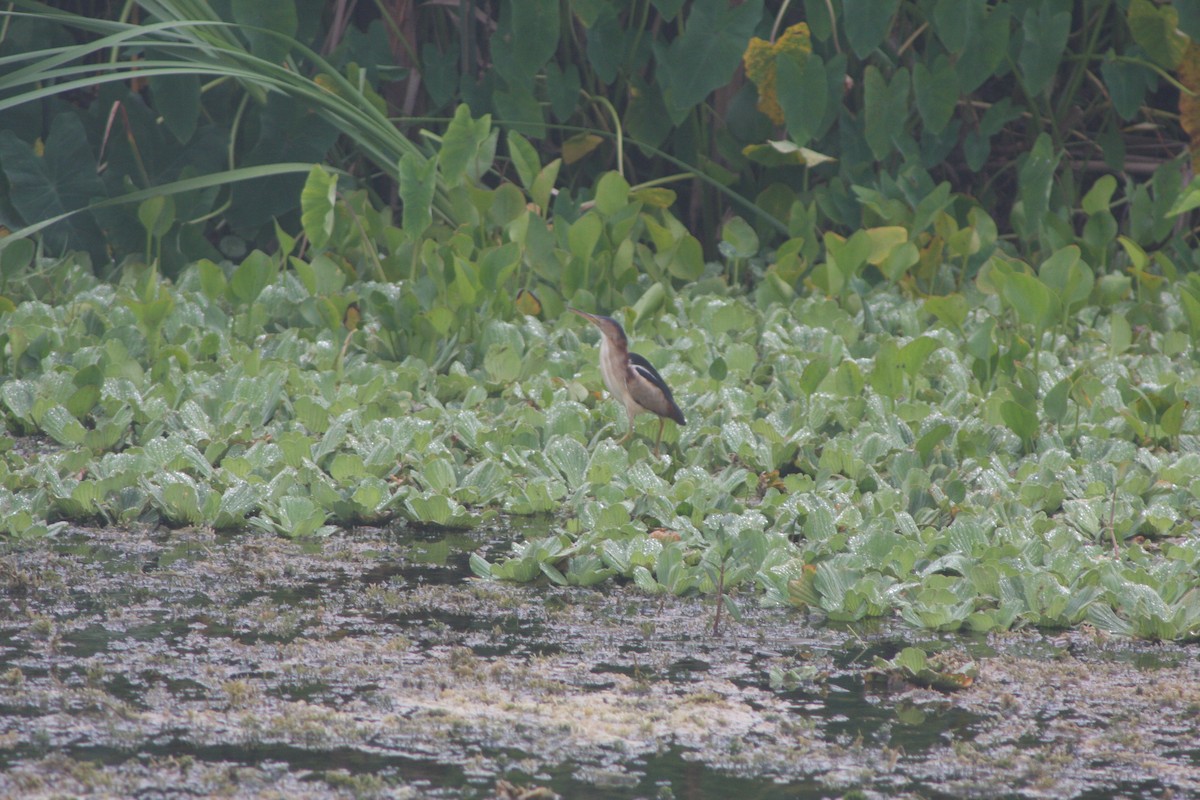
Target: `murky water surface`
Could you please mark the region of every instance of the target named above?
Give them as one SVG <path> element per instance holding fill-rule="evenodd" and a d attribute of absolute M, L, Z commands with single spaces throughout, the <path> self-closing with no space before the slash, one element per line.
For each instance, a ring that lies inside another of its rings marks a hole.
<path fill-rule="evenodd" d="M 654 600 L 627 588 L 584 590 L 487 584 L 472 579 L 466 561 L 473 550 L 505 549 L 517 532 L 502 527 L 467 533 L 360 530 L 319 542 L 295 543 L 255 533 L 226 537 L 200 531 L 89 530 L 4 554 L 0 560 L 0 796 L 228 797 L 655 798 L 992 797 L 1155 798 L 1200 796 L 1200 648 L 1117 641 L 1087 631 L 1056 636 L 1026 631 L 998 637 L 930 636 L 888 624 L 832 628 L 790 610 L 757 609 L 752 598 L 738 598 L 744 617 L 712 635 L 712 604 L 701 598 Z M 978 663 L 975 685 L 953 695 L 865 676 L 875 657 L 890 658 L 909 644 Z"/>

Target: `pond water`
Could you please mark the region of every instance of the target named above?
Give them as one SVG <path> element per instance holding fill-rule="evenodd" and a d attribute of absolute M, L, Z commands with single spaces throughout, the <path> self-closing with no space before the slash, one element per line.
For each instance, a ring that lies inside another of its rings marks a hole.
<path fill-rule="evenodd" d="M 1092 631 L 1046 634 L 1030 631 L 1000 636 L 929 635 L 886 623 L 836 628 L 791 610 L 757 608 L 753 597 L 735 598 L 743 614 L 712 635 L 713 604 L 704 598 L 648 598 L 629 586 L 592 590 L 487 584 L 470 577 L 469 553 L 504 550 L 518 531 L 500 526 L 469 533 L 360 529 L 320 541 L 297 543 L 257 533 L 227 536 L 192 530 L 82 530 L 4 554 L 0 562 L 0 796 L 191 796 L 695 798 L 954 797 L 1180 797 L 1200 795 L 1200 669 L 1196 645 L 1166 646 L 1107 639 Z M 949 694 L 867 676 L 875 657 L 891 658 L 907 644 L 977 662 L 979 677 L 969 689 Z"/>

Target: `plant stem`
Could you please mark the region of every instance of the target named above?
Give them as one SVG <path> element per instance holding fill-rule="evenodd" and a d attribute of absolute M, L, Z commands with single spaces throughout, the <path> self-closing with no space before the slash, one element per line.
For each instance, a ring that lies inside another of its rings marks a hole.
<path fill-rule="evenodd" d="M 726 561 L 722 560 L 718 574 L 717 597 L 717 602 L 712 633 L 714 637 L 718 635 L 721 618 L 721 612 L 723 604 L 724 576 Z"/>

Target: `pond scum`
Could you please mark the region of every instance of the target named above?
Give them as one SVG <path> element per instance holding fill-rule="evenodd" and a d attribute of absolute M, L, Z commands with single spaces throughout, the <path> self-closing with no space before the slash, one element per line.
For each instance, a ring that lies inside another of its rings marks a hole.
<path fill-rule="evenodd" d="M 785 609 L 748 608 L 713 637 L 711 604 L 697 597 L 653 599 L 631 586 L 596 589 L 514 586 L 463 579 L 472 549 L 499 549 L 517 531 L 501 527 L 449 538 L 427 531 L 366 529 L 303 544 L 262 532 L 218 537 L 210 532 L 112 528 L 62 531 L 52 544 L 23 548 L 4 561 L 6 612 L 0 631 L 0 796 L 168 796 L 182 787 L 203 796 L 424 797 L 768 797 L 1159 797 L 1200 792 L 1200 662 L 1194 647 L 1150 645 L 1089 633 L 921 634 L 894 624 L 812 626 Z M 931 690 L 871 664 L 899 659 L 902 646 L 913 643 L 941 664 L 974 665 L 978 678 L 962 692 Z"/>

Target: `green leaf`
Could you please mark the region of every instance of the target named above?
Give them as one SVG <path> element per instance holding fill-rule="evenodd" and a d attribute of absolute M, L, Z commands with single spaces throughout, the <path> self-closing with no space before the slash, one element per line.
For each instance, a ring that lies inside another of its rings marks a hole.
<path fill-rule="evenodd" d="M 487 219 L 497 226 L 505 227 L 514 222 L 526 213 L 528 207 L 526 197 L 514 183 L 505 182 L 490 193 L 491 202 L 486 209 Z"/>
<path fill-rule="evenodd" d="M 422 84 L 438 110 L 455 98 L 460 82 L 460 51 L 454 48 L 448 48 L 444 51 L 432 40 L 423 43 L 421 47 L 421 68 Z"/>
<path fill-rule="evenodd" d="M 832 374 L 832 379 L 829 389 L 835 394 L 843 398 L 858 397 L 862 393 L 865 382 L 860 368 L 852 361 L 843 361 Z"/>
<path fill-rule="evenodd" d="M 655 580 L 653 576 L 647 568 L 642 566 L 635 566 L 632 571 L 634 581 L 640 590 L 648 594 L 655 595 L 660 594 L 664 591 L 664 587 Z"/>
<path fill-rule="evenodd" d="M 326 513 L 307 497 L 288 495 L 279 500 L 277 524 L 281 533 L 292 538 L 304 538 L 317 534 L 326 521 Z"/>
<path fill-rule="evenodd" d="M 329 467 L 329 474 L 337 482 L 343 484 L 356 482 L 367 474 L 362 457 L 353 453 L 338 453 Z"/>
<path fill-rule="evenodd" d="M 1067 288 L 1070 277 L 1070 270 L 1079 263 L 1081 253 L 1079 247 L 1075 245 L 1070 245 L 1057 251 L 1043 263 L 1038 272 L 1041 279 L 1047 286 L 1061 292 Z"/>
<path fill-rule="evenodd" d="M 941 133 L 946 127 L 954 113 L 959 95 L 957 75 L 953 65 L 943 56 L 934 60 L 932 69 L 923 62 L 918 62 L 914 68 L 913 77 L 913 87 L 918 110 L 927 130 L 933 133 Z"/>
<path fill-rule="evenodd" d="M 521 355 L 512 348 L 507 346 L 496 345 L 489 349 L 484 359 L 484 367 L 490 380 L 495 383 L 509 384 L 515 381 L 520 377 L 521 369 Z"/>
<path fill-rule="evenodd" d="M 1128 349 L 1132 343 L 1133 335 L 1131 326 L 1124 314 L 1115 311 L 1110 317 L 1109 323 L 1110 327 L 1109 343 L 1110 351 L 1114 356 L 1122 353 Z"/>
<path fill-rule="evenodd" d="M 883 40 L 899 7 L 899 0 L 842 0 L 842 21 L 846 31 L 847 40 L 859 59 L 865 59 Z"/>
<path fill-rule="evenodd" d="M 1189 37 L 1179 29 L 1179 13 L 1171 4 L 1157 5 L 1147 0 L 1131 0 L 1128 9 L 1128 20 L 1129 28 L 1135 40 L 1153 60 L 1166 69 L 1173 70 L 1179 66 L 1189 45 Z"/>
<path fill-rule="evenodd" d="M 195 132 L 201 109 L 201 84 L 198 74 L 181 74 L 179 75 L 154 75 L 149 78 L 149 88 L 154 101 L 154 107 L 162 116 L 167 128 L 180 144 L 188 144 Z"/>
<path fill-rule="evenodd" d="M 133 313 L 139 324 L 147 333 L 152 335 L 158 331 L 166 317 L 170 314 L 174 307 L 174 295 L 162 284 L 155 280 L 148 280 L 139 298 L 127 298 L 125 303 Z"/>
<path fill-rule="evenodd" d="M 280 0 L 276 2 L 264 3 L 257 0 L 232 0 L 231 7 L 234 19 L 240 26 L 251 45 L 251 50 L 256 56 L 269 63 L 279 63 L 285 60 L 295 39 L 299 24 L 295 0 Z M 281 35 L 272 35 L 266 31 L 272 31 Z M 255 30 L 262 27 L 265 31 Z"/>
<path fill-rule="evenodd" d="M 460 505 L 444 495 L 436 494 L 413 495 L 405 500 L 405 506 L 414 520 L 443 527 L 454 528 L 461 528 L 470 527 L 473 521 L 472 516 L 464 511 Z"/>
<path fill-rule="evenodd" d="M 559 3 L 555 0 L 523 0 L 515 3 L 506 3 L 500 6 L 499 20 L 494 34 L 488 39 L 492 61 L 496 70 L 511 85 L 532 86 L 537 73 L 555 53 L 559 43 Z"/>
<path fill-rule="evenodd" d="M 1088 215 L 1092 215 L 1108 211 L 1115 191 L 1117 187 L 1117 182 L 1114 176 L 1106 174 L 1097 179 L 1081 201 L 1082 208 Z"/>
<path fill-rule="evenodd" d="M 996 73 L 1002 62 L 1009 56 L 1012 13 L 1009 4 L 996 5 L 988 2 L 982 14 L 982 24 L 977 28 L 967 30 L 967 42 L 956 62 L 960 92 L 970 94 Z M 978 0 L 948 0 L 948 2 L 970 5 Z"/>
<path fill-rule="evenodd" d="M 448 186 L 459 186 L 468 174 L 468 170 L 486 139 L 491 126 L 490 117 L 486 115 L 478 120 L 472 119 L 469 107 L 464 104 L 458 106 L 453 117 L 444 134 L 438 156 L 438 161 L 444 183 Z M 424 165 L 413 164 L 422 167 L 417 174 L 424 178 L 426 171 Z"/>
<path fill-rule="evenodd" d="M 160 501 L 161 511 L 168 520 L 175 523 L 194 524 L 199 524 L 203 518 L 200 508 L 197 487 L 194 483 L 181 478 L 170 480 L 160 487 Z"/>
<path fill-rule="evenodd" d="M 160 239 L 165 236 L 175 222 L 175 199 L 169 195 L 163 195 L 147 199 L 140 204 L 137 211 L 139 220 L 143 227 L 151 238 Z"/>
<path fill-rule="evenodd" d="M 878 268 L 889 280 L 897 281 L 905 275 L 910 268 L 918 263 L 920 255 L 915 245 L 908 241 L 908 230 L 900 226 L 887 226 L 866 229 L 864 232 L 870 241 L 871 251 L 866 261 Z"/>
<path fill-rule="evenodd" d="M 1170 437 L 1177 437 L 1182 433 L 1184 419 L 1184 415 L 1188 407 L 1188 402 L 1185 400 L 1179 400 L 1167 408 L 1163 413 L 1160 422 L 1164 434 Z"/>
<path fill-rule="evenodd" d="M 546 135 L 544 112 L 541 105 L 528 85 L 512 85 L 506 89 L 496 89 L 491 97 L 498 122 L 511 129 L 515 129 L 535 139 L 544 139 Z M 512 4 L 505 4 L 506 9 Z"/>
<path fill-rule="evenodd" d="M 101 396 L 100 385 L 85 385 L 76 390 L 66 401 L 65 406 L 72 415 L 78 419 L 83 419 L 90 413 L 100 400 Z"/>
<path fill-rule="evenodd" d="M 499 247 L 488 249 L 483 255 L 479 262 L 478 267 L 480 282 L 483 288 L 490 290 L 497 290 L 503 287 L 509 278 L 519 265 L 522 255 L 522 248 L 515 242 L 510 242 Z"/>
<path fill-rule="evenodd" d="M 62 405 L 53 405 L 46 410 L 41 419 L 41 427 L 50 437 L 60 444 L 65 445 L 78 445 L 83 442 L 86 431 L 80 422 Z"/>
<path fill-rule="evenodd" d="M 320 252 L 328 242 L 334 227 L 337 178 L 326 171 L 319 165 L 314 165 L 307 177 L 301 193 L 301 222 L 305 234 L 314 248 Z"/>
<path fill-rule="evenodd" d="M 591 259 L 603 231 L 603 223 L 598 215 L 593 212 L 589 212 L 572 223 L 568 231 L 568 246 L 571 254 L 585 263 Z"/>
<path fill-rule="evenodd" d="M 831 232 L 825 234 L 824 241 L 828 260 L 845 279 L 855 276 L 866 264 L 871 254 L 873 246 L 871 236 L 864 230 L 858 230 L 847 240 L 843 239 L 838 235 Z"/>
<path fill-rule="evenodd" d="M 1048 210 L 1051 191 L 1060 155 L 1053 152 L 1053 147 L 1049 134 L 1043 132 L 1038 136 L 1033 147 L 1018 170 L 1019 193 L 1027 225 L 1035 232 L 1040 228 L 1042 219 Z"/>
<path fill-rule="evenodd" d="M 29 239 L 14 239 L 10 237 L 0 240 L 0 282 L 6 281 L 23 274 L 34 258 L 36 248 L 34 242 Z"/>
<path fill-rule="evenodd" d="M 1079 248 L 1073 244 L 1054 253 L 1041 267 L 1039 274 L 1044 283 L 1056 291 L 1063 306 L 1070 310 L 1085 302 L 1090 297 L 1095 281 L 1094 273 L 1091 268 L 1081 260 Z"/>
<path fill-rule="evenodd" d="M 402 227 L 415 242 L 432 224 L 432 206 L 437 184 L 438 158 L 426 159 L 415 153 L 408 153 L 399 160 L 399 193 L 402 204 Z"/>
<path fill-rule="evenodd" d="M 33 386 L 30 382 L 21 380 L 8 380 L 0 385 L 0 399 L 15 418 L 27 424 L 34 423 L 33 411 L 36 399 Z"/>
<path fill-rule="evenodd" d="M 1168 217 L 1175 217 L 1200 207 L 1200 176 L 1191 180 L 1188 185 L 1174 200 L 1166 215 Z"/>
<path fill-rule="evenodd" d="M 666 290 L 662 283 L 656 283 L 649 286 L 633 305 L 634 321 L 645 319 L 657 313 L 663 305 L 666 299 Z"/>
<path fill-rule="evenodd" d="M 201 289 L 205 296 L 212 300 L 225 296 L 227 288 L 227 282 L 224 272 L 219 265 L 207 259 L 203 259 L 194 266 L 199 275 Z"/>
<path fill-rule="evenodd" d="M 1006 400 L 1001 403 L 1000 409 L 1001 417 L 1008 428 L 1020 438 L 1027 448 L 1032 444 L 1038 432 L 1039 424 L 1036 412 L 1012 400 Z"/>
<path fill-rule="evenodd" d="M 676 199 L 676 193 L 671 190 L 659 187 L 649 187 L 634 190 L 629 193 L 629 200 L 636 203 L 655 208 L 666 209 L 673 205 Z"/>
<path fill-rule="evenodd" d="M 574 64 L 568 64 L 565 69 L 560 69 L 557 63 L 551 61 L 545 65 L 544 73 L 546 92 L 553 115 L 559 122 L 565 122 L 575 111 L 582 85 L 578 67 Z"/>
<path fill-rule="evenodd" d="M 782 56 L 776 58 L 776 85 L 777 97 L 784 114 L 788 134 L 792 141 L 799 145 L 806 144 L 818 134 L 829 102 L 828 89 L 828 78 L 824 62 L 815 54 L 809 54 L 801 66 L 792 57 Z"/>
<path fill-rule="evenodd" d="M 932 15 L 933 30 L 949 52 L 959 53 L 966 49 L 968 44 L 978 32 L 983 23 L 986 10 L 986 0 L 937 0 Z"/>
<path fill-rule="evenodd" d="M 527 189 L 531 188 L 541 168 L 536 149 L 518 132 L 510 130 L 507 134 L 507 142 L 511 161 L 516 169 L 521 184 Z"/>
<path fill-rule="evenodd" d="M 670 259 L 667 266 L 668 272 L 673 276 L 682 280 L 689 281 L 697 280 L 704 273 L 704 263 L 702 246 L 696 237 L 686 234 L 672 250 Z"/>
<path fill-rule="evenodd" d="M 897 69 L 890 83 L 886 83 L 881 73 L 874 65 L 868 65 L 864 78 L 864 94 L 865 136 L 868 145 L 877 160 L 883 160 L 895 149 L 895 136 L 904 132 L 910 110 L 909 98 L 910 84 L 910 73 L 905 67 Z"/>
<path fill-rule="evenodd" d="M 236 528 L 244 525 L 246 515 L 252 512 L 260 502 L 260 490 L 251 484 L 239 480 L 236 484 L 226 489 L 221 498 L 213 525 L 218 528 Z"/>
<path fill-rule="evenodd" d="M 263 252 L 256 250 L 247 256 L 234 271 L 229 282 L 229 286 L 235 300 L 246 305 L 253 303 L 259 296 L 264 288 L 275 279 L 277 272 L 276 264 Z"/>
<path fill-rule="evenodd" d="M 1145 99 L 1147 91 L 1157 85 L 1157 76 L 1144 65 L 1116 59 L 1116 53 L 1110 49 L 1100 67 L 1100 73 L 1114 108 L 1121 120 L 1131 120 L 1138 115 Z"/>
<path fill-rule="evenodd" d="M 915 675 L 925 668 L 927 661 L 926 653 L 921 649 L 914 647 L 906 647 L 897 655 L 893 661 L 895 665 L 907 671 L 911 675 Z"/>
<path fill-rule="evenodd" d="M 870 378 L 872 387 L 882 396 L 892 399 L 898 398 L 904 390 L 903 374 L 899 361 L 899 351 L 894 342 L 889 339 L 882 343 L 874 359 L 874 366 Z"/>
<path fill-rule="evenodd" d="M 941 348 L 941 343 L 935 338 L 923 335 L 916 338 L 906 344 L 900 349 L 898 363 L 911 378 L 915 377 L 924 366 L 930 355 Z"/>
<path fill-rule="evenodd" d="M 1013 273 L 1006 278 L 1002 290 L 1002 297 L 1017 313 L 1021 321 L 1034 326 L 1038 330 L 1046 329 L 1057 317 L 1059 312 L 1059 303 L 1046 285 L 1036 277 L 1022 273 Z"/>
<path fill-rule="evenodd" d="M 606 217 L 613 216 L 627 207 L 629 200 L 630 186 L 623 176 L 616 172 L 608 172 L 600 177 L 596 187 L 595 200 L 596 210 Z"/>
<path fill-rule="evenodd" d="M 1066 417 L 1068 400 L 1072 381 L 1068 378 L 1064 378 L 1057 383 L 1046 395 L 1042 404 L 1048 419 L 1056 423 L 1061 423 Z"/>
<path fill-rule="evenodd" d="M 452 259 L 454 271 L 454 278 L 451 286 L 461 303 L 469 306 L 474 304 L 482 285 L 475 267 L 470 262 L 463 258 L 456 256 Z"/>
<path fill-rule="evenodd" d="M 1058 68 L 1066 48 L 1071 22 L 1071 12 L 1067 10 L 1057 10 L 1063 7 L 1055 0 L 1043 0 L 1038 8 L 1029 8 L 1024 14 L 1022 27 L 1024 36 L 1018 60 L 1027 90 L 1034 95 L 1040 94 L 1050 83 Z"/>
<path fill-rule="evenodd" d="M 471 553 L 469 560 L 469 565 L 473 573 L 478 577 L 487 580 L 493 579 L 492 565 L 477 553 Z"/>
<path fill-rule="evenodd" d="M 536 206 L 543 211 L 549 209 L 554 185 L 563 162 L 561 158 L 552 161 L 542 168 L 530 189 L 530 194 Z"/>
<path fill-rule="evenodd" d="M 1193 341 L 1200 341 L 1200 299 L 1198 299 L 1189 292 L 1185 291 L 1180 293 L 1180 301 L 1186 316 Z"/>
<path fill-rule="evenodd" d="M 961 330 L 966 320 L 969 309 L 966 298 L 960 293 L 950 295 L 926 298 L 923 307 L 937 318 L 939 322 L 957 330 Z"/>
<path fill-rule="evenodd" d="M 458 479 L 453 464 L 446 458 L 434 458 L 420 468 L 420 478 L 423 484 L 430 490 L 439 494 L 448 494 L 458 487 Z"/>
<path fill-rule="evenodd" d="M 673 41 L 658 58 L 668 115 L 677 124 L 693 106 L 701 102 L 715 89 L 726 84 L 737 70 L 748 42 L 762 18 L 763 0 L 749 0 L 735 6 L 726 0 L 697 0 L 691 5 L 682 34 Z"/>
<path fill-rule="evenodd" d="M 586 449 L 576 440 L 567 436 L 560 436 L 552 439 L 546 446 L 546 455 L 572 490 L 579 489 L 587 483 L 586 478 L 590 457 Z"/>
<path fill-rule="evenodd" d="M 808 363 L 801 373 L 799 387 L 804 394 L 809 395 L 814 393 L 828 374 L 830 370 L 830 364 L 824 357 L 817 357 Z"/>
<path fill-rule="evenodd" d="M 728 256 L 733 258 L 744 259 L 757 255 L 759 248 L 759 239 L 753 228 L 743 219 L 739 216 L 733 216 L 723 225 L 721 233 L 721 242 L 725 247 L 722 252 L 728 251 Z"/>
<path fill-rule="evenodd" d="M 8 183 L 8 198 L 26 223 L 32 224 L 57 217 L 84 207 L 92 200 L 106 196 L 105 186 L 97 174 L 95 161 L 82 125 L 75 114 L 62 113 L 54 115 L 44 148 L 44 155 L 39 157 L 30 146 L 8 130 L 0 131 L 0 164 Z M 90 249 L 99 246 L 100 234 L 90 216 L 82 215 L 56 222 L 45 230 L 42 241 L 51 252 L 59 253 L 68 249 Z"/>
<path fill-rule="evenodd" d="M 949 423 L 939 423 L 932 428 L 918 439 L 914 446 L 923 463 L 928 464 L 933 451 L 941 443 L 954 431 Z"/>

